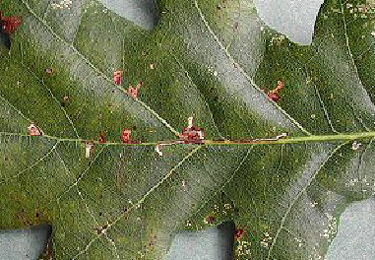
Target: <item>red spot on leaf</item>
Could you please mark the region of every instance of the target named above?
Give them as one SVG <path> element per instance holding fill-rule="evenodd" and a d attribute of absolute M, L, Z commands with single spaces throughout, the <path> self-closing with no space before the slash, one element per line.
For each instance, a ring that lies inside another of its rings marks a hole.
<path fill-rule="evenodd" d="M 13 33 L 14 31 L 18 29 L 18 28 L 22 23 L 21 18 L 17 16 L 14 16 L 6 17 L 3 15 L 3 11 L 0 10 L 0 22 L 2 31 L 9 35 Z"/>
<path fill-rule="evenodd" d="M 241 238 L 242 238 L 244 234 L 244 230 L 242 229 L 236 229 L 235 232 L 235 239 L 237 240 L 241 240 Z"/>
<path fill-rule="evenodd" d="M 56 69 L 51 67 L 50 68 L 46 68 L 45 71 L 49 76 L 52 76 L 56 71 Z"/>
<path fill-rule="evenodd" d="M 139 90 L 135 88 L 134 89 L 132 85 L 130 85 L 129 88 L 129 95 L 133 98 L 137 98 L 139 95 Z"/>
<path fill-rule="evenodd" d="M 115 71 L 114 74 L 114 78 L 113 78 L 115 86 L 116 85 L 121 85 L 122 83 L 123 71 Z"/>
<path fill-rule="evenodd" d="M 180 140 L 184 141 L 184 143 L 192 143 L 199 144 L 204 142 L 205 135 L 204 130 L 203 128 L 199 128 L 195 126 L 195 121 L 192 116 L 189 119 L 189 123 L 188 127 L 184 128 L 182 132 L 179 135 Z"/>
<path fill-rule="evenodd" d="M 275 89 L 272 90 L 267 93 L 269 99 L 277 103 L 277 102 L 282 100 L 281 95 L 281 90 L 285 88 L 285 82 L 281 80 L 279 80 L 277 85 Z"/>
<path fill-rule="evenodd" d="M 214 223 L 216 219 L 215 220 L 215 216 L 209 215 L 211 216 L 206 217 L 205 222 L 208 224 L 213 224 Z"/>
<path fill-rule="evenodd" d="M 127 129 L 124 129 L 122 133 L 122 134 L 121 138 L 124 143 L 131 143 L 131 130 Z"/>
<path fill-rule="evenodd" d="M 128 94 L 133 98 L 138 98 L 140 94 L 140 90 L 143 85 L 143 83 L 141 80 L 137 85 L 135 89 L 131 84 L 129 87 L 129 89 Z"/>
<path fill-rule="evenodd" d="M 102 144 L 106 143 L 105 135 L 106 134 L 102 132 L 101 134 L 100 132 L 99 139 L 99 143 Z"/>
<path fill-rule="evenodd" d="M 31 123 L 28 128 L 29 132 L 29 135 L 32 136 L 39 136 L 43 135 L 43 132 L 33 123 Z"/>

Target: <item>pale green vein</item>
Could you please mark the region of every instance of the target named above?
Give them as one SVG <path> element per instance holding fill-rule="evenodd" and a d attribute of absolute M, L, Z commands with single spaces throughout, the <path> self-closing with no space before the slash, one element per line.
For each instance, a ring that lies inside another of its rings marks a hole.
<path fill-rule="evenodd" d="M 355 60 L 350 46 L 350 42 L 348 34 L 347 22 L 346 20 L 344 8 L 344 3 L 343 5 L 342 0 L 339 0 L 342 19 L 344 30 L 344 34 L 347 48 L 351 63 L 352 63 L 354 70 L 355 74 L 358 75 L 360 75 L 358 71 L 357 65 L 355 62 Z M 362 83 L 362 81 L 358 76 L 358 80 L 361 82 L 360 86 L 363 92 L 366 93 L 367 96 L 369 96 L 367 91 L 364 87 Z M 363 126 L 366 128 L 368 127 Z"/>
<path fill-rule="evenodd" d="M 193 80 L 183 64 L 179 61 L 177 57 L 172 53 L 171 54 L 177 63 L 185 73 L 186 76 L 191 83 L 199 93 L 201 98 L 204 102 L 206 107 L 208 110 L 214 126 L 220 137 L 221 138 L 224 140 L 225 138 L 221 133 L 215 122 L 213 114 L 209 105 L 204 97 L 198 87 Z"/>
<path fill-rule="evenodd" d="M 52 0 L 49 0 L 43 13 L 42 18 L 44 20 L 45 20 L 48 12 L 49 12 L 52 2 Z"/>
<path fill-rule="evenodd" d="M 107 146 L 108 145 L 104 145 L 101 150 L 97 153 L 93 160 L 92 160 L 88 166 L 79 176 L 75 182 L 68 187 L 58 198 L 58 200 L 67 193 L 75 186 L 79 185 L 78 184 L 83 178 L 90 169 L 92 165 L 96 162 L 97 159 L 103 151 Z"/>
<path fill-rule="evenodd" d="M 145 195 L 143 195 L 141 199 L 140 199 L 128 209 L 127 214 L 128 214 L 135 208 L 136 208 L 143 203 L 148 198 L 150 194 L 167 180 L 180 166 L 184 164 L 184 162 L 194 155 L 196 152 L 202 148 L 202 146 L 198 146 L 188 154 L 171 169 L 162 179 L 148 190 Z M 81 255 L 87 252 L 93 243 L 103 234 L 105 234 L 105 232 L 101 232 L 101 233 L 94 237 L 85 247 L 85 249 L 78 253 L 73 259 L 76 259 Z M 122 219 L 123 219 L 123 215 L 122 214 L 116 218 L 112 223 L 108 224 L 106 231 L 113 227 L 116 223 Z"/>
<path fill-rule="evenodd" d="M 75 185 L 75 186 L 77 190 L 77 194 L 78 194 L 86 209 L 86 210 L 93 220 L 96 225 L 99 226 L 99 224 L 91 209 L 89 207 L 87 203 L 85 198 L 83 197 L 82 193 L 79 188 L 78 185 Z M 106 235 L 108 234 L 105 234 L 105 236 L 109 243 L 111 243 L 114 248 L 114 251 L 117 259 L 119 260 L 120 258 L 117 252 L 117 248 L 113 240 Z M 66 173 L 71 173 L 64 161 L 58 152 L 55 150 L 56 153 L 64 168 Z M 103 149 L 99 152 L 101 153 Z M 69 174 L 66 175 L 69 176 Z M 97 157 L 94 159 L 95 160 Z"/>
<path fill-rule="evenodd" d="M 300 199 L 301 195 L 309 188 L 312 182 L 316 177 L 319 172 L 338 150 L 340 150 L 342 146 L 343 146 L 347 143 L 343 143 L 338 146 L 329 154 L 327 158 L 319 167 L 311 177 L 307 183 L 293 199 L 289 206 L 288 207 L 281 220 L 280 226 L 277 231 L 271 245 L 270 246 L 268 253 L 267 260 L 269 260 L 271 256 L 274 247 L 277 242 L 279 236 L 281 231 L 283 230 L 285 223 L 285 222 L 291 211 L 296 202 Z"/>
<path fill-rule="evenodd" d="M 340 134 L 334 127 L 332 121 L 326 108 L 323 99 L 321 97 L 319 89 L 318 89 L 314 83 L 311 84 L 313 85 L 317 96 L 320 104 L 321 104 L 322 108 L 329 125 L 331 129 L 334 133 Z"/>
<path fill-rule="evenodd" d="M 35 162 L 28 167 L 20 171 L 16 174 L 4 179 L 4 180 L 1 181 L 0 184 L 2 184 L 9 180 L 17 177 L 30 170 L 35 167 L 40 163 L 45 160 L 45 159 L 51 155 L 56 148 L 57 146 L 60 142 L 58 140 L 54 145 L 45 155 L 41 157 Z"/>
<path fill-rule="evenodd" d="M 25 68 L 34 78 L 40 82 L 50 95 L 55 102 L 56 102 L 58 107 L 61 109 L 65 116 L 68 121 L 73 129 L 74 132 L 77 137 L 80 138 L 80 136 L 72 120 L 65 109 L 60 103 L 51 90 L 45 83 L 44 80 L 39 78 L 36 74 L 23 64 L 20 65 Z"/>
<path fill-rule="evenodd" d="M 215 193 L 216 196 L 220 191 L 223 191 L 225 187 L 229 184 L 245 162 L 248 158 L 250 154 L 254 147 L 255 146 L 253 146 L 249 148 L 246 153 L 243 157 L 238 165 L 231 175 L 224 183 Z M 201 207 L 200 206 L 196 212 L 192 214 L 193 216 L 197 215 L 200 211 L 204 209 L 204 208 L 211 199 L 212 198 L 214 197 L 214 195 L 209 199 L 204 201 Z"/>
<path fill-rule="evenodd" d="M 230 52 L 226 48 L 212 29 L 199 6 L 198 1 L 199 0 L 195 0 L 194 2 L 199 14 L 204 24 L 209 32 L 215 40 L 225 54 L 235 66 L 238 69 L 254 88 L 264 95 L 266 95 L 254 81 L 246 72 L 243 68 L 233 57 Z M 303 132 L 308 135 L 312 134 L 304 128 L 300 123 L 287 113 L 287 112 L 274 102 L 269 101 L 274 105 L 274 106 L 290 120 L 296 126 Z M 268 96 L 267 99 L 268 101 Z"/>
<path fill-rule="evenodd" d="M 0 94 L 0 99 L 4 102 L 6 103 L 20 115 L 26 120 L 30 122 L 32 122 L 32 120 L 27 117 L 18 109 L 6 99 L 2 96 Z"/>
<path fill-rule="evenodd" d="M 340 0 L 340 8 L 342 15 L 342 19 L 344 30 L 344 32 L 346 43 L 347 48 L 349 56 L 355 71 L 356 75 L 359 75 L 356 64 L 354 60 L 354 59 L 350 45 L 348 33 L 347 25 L 344 8 L 342 1 Z"/>
<path fill-rule="evenodd" d="M 121 87 L 115 85 L 112 80 L 99 69 L 87 58 L 80 52 L 78 50 L 75 46 L 68 42 L 64 39 L 60 37 L 57 33 L 55 33 L 51 27 L 33 11 L 25 0 L 21 0 L 21 1 L 25 6 L 30 13 L 57 39 L 61 41 L 66 43 L 80 58 L 96 72 L 103 78 L 107 81 L 112 85 L 122 90 L 125 90 Z M 154 110 L 139 99 L 133 99 L 134 101 L 138 103 L 142 106 L 149 112 L 153 115 L 161 122 L 172 132 L 176 135 L 178 135 L 178 132 L 164 119 Z"/>

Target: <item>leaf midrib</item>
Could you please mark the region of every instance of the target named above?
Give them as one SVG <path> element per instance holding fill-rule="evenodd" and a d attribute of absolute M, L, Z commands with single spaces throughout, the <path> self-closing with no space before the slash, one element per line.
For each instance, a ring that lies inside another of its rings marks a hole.
<path fill-rule="evenodd" d="M 205 140 L 204 145 L 209 146 L 222 146 L 255 145 L 267 145 L 276 144 L 280 145 L 285 144 L 296 144 L 316 142 L 324 142 L 365 140 L 368 139 L 375 138 L 375 130 L 370 132 L 357 132 L 345 134 L 327 135 L 315 135 L 305 136 L 289 137 L 282 139 L 267 138 L 261 139 L 243 140 L 239 141 L 233 140 L 220 141 L 210 140 Z M 82 143 L 91 142 L 95 144 L 109 146 L 156 146 L 156 145 L 169 143 L 174 140 L 161 140 L 157 142 L 129 143 L 114 142 L 112 143 L 101 143 L 98 141 L 86 139 L 63 138 L 54 136 L 47 135 L 39 136 L 35 136 L 31 137 L 30 135 L 19 133 L 4 132 L 0 132 L 0 136 L 12 136 L 28 138 L 45 138 L 51 140 L 55 140 L 61 142 L 69 142 Z M 177 143 L 174 145 L 186 145 L 181 143 Z"/>

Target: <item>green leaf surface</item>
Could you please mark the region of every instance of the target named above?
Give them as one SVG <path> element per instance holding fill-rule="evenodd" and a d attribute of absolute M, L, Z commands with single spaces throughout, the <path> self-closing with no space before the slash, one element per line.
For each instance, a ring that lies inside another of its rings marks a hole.
<path fill-rule="evenodd" d="M 53 226 L 53 250 L 55 259 L 162 259 L 169 247 L 172 238 L 179 230 L 200 230 L 231 219 L 245 233 L 235 244 L 235 259 L 323 259 L 329 245 L 336 232 L 338 217 L 348 203 L 370 197 L 375 192 L 374 145 L 371 139 L 375 136 L 374 75 L 374 2 L 326 0 L 319 12 L 312 46 L 298 46 L 268 27 L 260 20 L 254 5 L 247 0 L 158 0 L 160 19 L 155 29 L 148 31 L 107 9 L 97 1 L 74 1 L 63 10 L 57 6 L 58 2 L 46 0 L 1 0 L 0 7 L 8 15 L 20 15 L 23 21 L 22 27 L 12 35 L 13 43 L 9 54 L 3 51 L 0 61 L 0 228 L 4 230 L 47 222 Z M 203 145 L 177 145 L 165 147 L 161 158 L 155 151 L 156 142 L 176 139 L 189 116 L 194 116 L 199 126 L 204 127 L 208 140 L 230 140 L 271 139 L 257 144 L 221 143 L 210 141 Z M 275 87 L 278 79 L 283 79 L 287 85 L 278 104 L 268 99 L 266 93 Z M 144 82 L 139 99 L 131 99 L 124 91 L 128 84 L 136 84 L 140 81 Z M 123 128 L 132 129 L 132 138 L 141 144 L 123 145 L 120 138 Z M 98 140 L 101 132 L 106 132 L 106 144 L 96 142 L 88 157 L 84 140 Z M 122 88 L 114 86 L 112 78 L 115 70 L 127 71 Z M 28 127 L 32 121 L 44 132 L 45 136 L 28 136 Z M 285 131 L 290 135 L 286 139 L 271 140 Z M 52 76 L 45 72 L 52 67 Z"/>

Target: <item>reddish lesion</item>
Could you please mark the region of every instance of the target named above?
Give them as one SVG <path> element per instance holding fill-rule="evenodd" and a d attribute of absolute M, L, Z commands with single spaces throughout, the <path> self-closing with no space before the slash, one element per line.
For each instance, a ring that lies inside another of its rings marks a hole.
<path fill-rule="evenodd" d="M 193 144 L 201 144 L 204 142 L 205 136 L 204 129 L 202 128 L 200 128 L 195 125 L 196 123 L 194 118 L 193 117 L 189 117 L 188 122 L 188 127 L 185 127 L 182 132 L 179 135 L 180 140 L 184 142 L 186 144 L 190 143 Z"/>
<path fill-rule="evenodd" d="M 245 233 L 245 231 L 241 228 L 239 228 L 235 230 L 235 240 L 237 241 L 242 239 L 242 238 Z"/>
<path fill-rule="evenodd" d="M 43 135 L 43 133 L 41 129 L 34 123 L 32 123 L 34 122 L 30 123 L 29 127 L 28 128 L 30 137 L 31 136 L 39 136 Z"/>
<path fill-rule="evenodd" d="M 129 143 L 133 142 L 131 140 L 131 130 L 129 129 L 123 129 L 121 138 L 123 143 Z"/>
<path fill-rule="evenodd" d="M 99 137 L 99 143 L 102 144 L 106 143 L 106 133 L 104 132 L 100 132 Z"/>
<path fill-rule="evenodd" d="M 268 91 L 267 95 L 269 99 L 277 103 L 282 101 L 281 92 L 285 87 L 285 83 L 282 79 L 278 80 L 277 85 L 273 90 Z"/>
<path fill-rule="evenodd" d="M 122 84 L 123 71 L 115 71 L 114 74 L 113 80 L 115 85 L 119 85 L 118 86 Z"/>
<path fill-rule="evenodd" d="M 10 35 L 16 30 L 18 29 L 18 28 L 22 23 L 21 18 L 17 16 L 15 16 L 5 17 L 4 13 L 1 9 L 0 12 L 0 18 L 1 30 L 7 34 Z"/>
<path fill-rule="evenodd" d="M 18 29 L 18 28 L 22 23 L 21 18 L 17 16 L 12 16 L 6 17 L 3 12 L 4 11 L 0 10 L 0 29 L 1 45 L 4 45 L 9 51 L 11 47 L 11 34 Z"/>
<path fill-rule="evenodd" d="M 5 11 L 0 10 L 0 19 L 1 31 L 9 35 L 11 35 L 15 31 L 21 26 L 22 22 L 21 18 L 18 16 L 13 16 L 5 17 L 4 12 Z"/>
<path fill-rule="evenodd" d="M 128 95 L 134 99 L 138 98 L 140 95 L 140 90 L 143 85 L 143 83 L 144 82 L 140 81 L 138 82 L 136 87 L 133 87 L 133 85 L 129 85 L 128 94 Z"/>
<path fill-rule="evenodd" d="M 182 132 L 178 135 L 179 139 L 174 141 L 168 142 L 160 143 L 156 146 L 155 151 L 161 156 L 163 155 L 162 150 L 163 146 L 168 146 L 178 144 L 204 144 L 205 140 L 205 133 L 203 128 L 201 128 L 197 127 L 195 121 L 193 117 L 189 117 L 188 122 L 188 126 L 184 128 Z"/>

